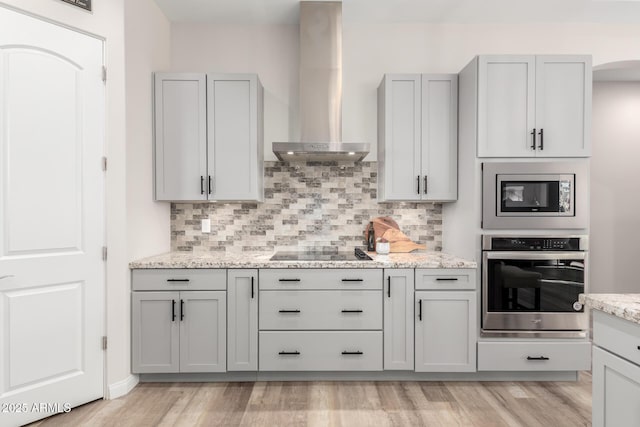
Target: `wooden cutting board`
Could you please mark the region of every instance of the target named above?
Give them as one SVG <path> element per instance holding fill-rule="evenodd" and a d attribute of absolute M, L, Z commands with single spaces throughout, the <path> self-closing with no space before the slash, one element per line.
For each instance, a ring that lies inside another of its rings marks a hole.
<path fill-rule="evenodd" d="M 397 252 L 401 253 L 410 252 L 417 249 L 426 249 L 426 245 L 418 244 L 410 240 L 409 237 L 399 230 L 395 229 L 387 229 L 382 236 L 390 242 L 390 252 Z"/>
<path fill-rule="evenodd" d="M 391 217 L 377 217 L 372 219 L 374 231 L 376 239 L 382 237 L 390 242 L 390 252 L 410 252 L 417 249 L 426 249 L 426 245 L 418 244 L 414 242 L 399 229 L 399 225 Z"/>

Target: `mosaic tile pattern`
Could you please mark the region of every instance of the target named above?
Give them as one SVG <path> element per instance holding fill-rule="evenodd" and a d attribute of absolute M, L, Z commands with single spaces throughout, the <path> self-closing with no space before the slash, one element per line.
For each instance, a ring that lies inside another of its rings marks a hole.
<path fill-rule="evenodd" d="M 416 242 L 426 244 L 428 250 L 440 251 L 442 243 L 442 205 L 435 203 L 377 203 L 377 162 L 344 163 L 325 162 L 292 163 L 265 161 L 265 200 L 261 203 L 252 202 L 234 203 L 171 203 L 171 250 L 191 252 L 271 252 L 281 250 L 335 248 L 348 251 L 357 246 L 365 245 L 363 231 L 371 218 L 378 216 L 391 216 L 400 226 L 401 230 Z M 211 219 L 211 233 L 201 233 L 201 219 Z"/>

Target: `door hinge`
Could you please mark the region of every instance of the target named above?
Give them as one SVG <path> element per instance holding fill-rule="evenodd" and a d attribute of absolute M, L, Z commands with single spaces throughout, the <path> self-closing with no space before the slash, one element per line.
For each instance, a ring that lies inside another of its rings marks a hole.
<path fill-rule="evenodd" d="M 107 158 L 108 157 L 104 156 L 102 158 L 102 169 L 103 171 L 107 171 Z"/>
<path fill-rule="evenodd" d="M 107 80 L 107 70 L 106 66 L 103 66 L 102 69 L 102 80 L 105 84 Z"/>
<path fill-rule="evenodd" d="M 102 349 L 105 350 L 107 349 L 107 336 L 103 336 L 102 339 Z"/>
<path fill-rule="evenodd" d="M 107 259 L 107 247 L 105 246 L 103 246 L 102 251 L 102 258 L 105 262 Z"/>

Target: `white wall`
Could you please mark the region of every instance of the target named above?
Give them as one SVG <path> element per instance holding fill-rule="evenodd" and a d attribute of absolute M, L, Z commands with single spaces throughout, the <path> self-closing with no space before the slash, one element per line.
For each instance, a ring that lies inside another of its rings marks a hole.
<path fill-rule="evenodd" d="M 3 0 L 4 3 L 56 22 L 102 37 L 106 40 L 105 58 L 109 76 L 106 91 L 106 154 L 109 159 L 109 171 L 106 178 L 106 210 L 107 224 L 106 237 L 109 254 L 106 269 L 106 296 L 107 310 L 106 331 L 110 338 L 107 356 L 107 385 L 122 380 L 129 375 L 129 368 L 121 363 L 128 335 L 125 335 L 121 319 L 126 306 L 122 302 L 123 295 L 128 289 L 129 272 L 127 267 L 126 212 L 125 134 L 124 33 L 124 0 L 94 1 L 92 13 L 59 1 L 45 0 Z"/>
<path fill-rule="evenodd" d="M 376 89 L 384 73 L 411 72 L 457 73 L 477 54 L 506 53 L 552 53 L 593 54 L 593 64 L 629 59 L 638 59 L 637 42 L 640 38 L 640 27 L 629 25 L 559 24 L 393 24 L 379 25 L 350 23 L 345 13 L 343 31 L 343 141 L 368 142 L 373 146 L 367 160 L 376 160 Z M 257 72 L 261 77 L 265 90 L 265 160 L 275 160 L 270 148 L 273 141 L 294 140 L 298 134 L 297 112 L 298 98 L 298 26 L 229 26 L 198 24 L 172 24 L 171 68 L 177 71 Z"/>
<path fill-rule="evenodd" d="M 593 94 L 593 156 L 591 164 L 591 235 L 590 244 L 591 274 L 591 292 L 621 292 L 640 293 L 640 281 L 638 277 L 640 230 L 640 203 L 638 185 L 640 181 L 640 82 L 595 82 Z"/>
<path fill-rule="evenodd" d="M 127 191 L 126 195 L 127 207 L 127 261 L 170 251 L 170 203 L 153 202 L 153 120 L 152 113 L 153 85 L 152 72 L 158 70 L 167 68 L 169 63 L 170 27 L 169 22 L 153 0 L 130 0 L 125 2 L 125 25 L 126 131 L 127 146 L 126 161 Z M 116 344 L 118 348 L 114 350 L 112 366 L 117 372 L 130 373 L 130 286 L 118 287 L 117 301 L 118 315 L 109 322 L 118 329 Z"/>

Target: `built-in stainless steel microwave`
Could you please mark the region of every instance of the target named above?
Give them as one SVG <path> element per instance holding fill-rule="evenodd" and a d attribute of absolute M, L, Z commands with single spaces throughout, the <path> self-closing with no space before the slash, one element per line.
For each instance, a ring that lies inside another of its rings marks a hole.
<path fill-rule="evenodd" d="M 588 165 L 586 161 L 574 162 L 487 162 L 482 164 L 483 190 L 482 227 L 486 229 L 583 229 L 588 227 Z"/>

